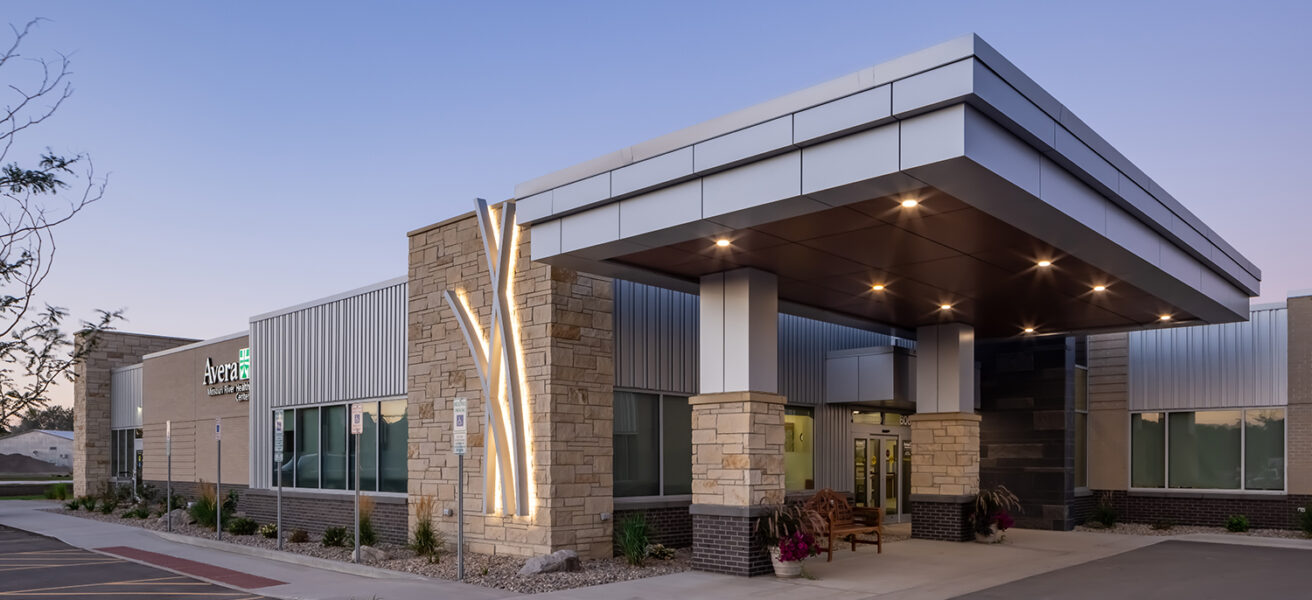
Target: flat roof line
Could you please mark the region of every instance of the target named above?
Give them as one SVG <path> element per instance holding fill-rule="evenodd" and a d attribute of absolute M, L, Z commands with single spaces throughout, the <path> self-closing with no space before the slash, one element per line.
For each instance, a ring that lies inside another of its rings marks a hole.
<path fill-rule="evenodd" d="M 390 279 L 303 303 L 253 316 L 248 320 L 252 323 L 299 311 L 308 308 L 321 305 L 383 289 L 408 282 L 408 275 Z"/>
<path fill-rule="evenodd" d="M 154 353 L 143 355 L 143 360 L 151 359 L 206 346 L 247 336 L 249 332 L 247 329 L 243 331 L 237 332 L 177 347 Z"/>

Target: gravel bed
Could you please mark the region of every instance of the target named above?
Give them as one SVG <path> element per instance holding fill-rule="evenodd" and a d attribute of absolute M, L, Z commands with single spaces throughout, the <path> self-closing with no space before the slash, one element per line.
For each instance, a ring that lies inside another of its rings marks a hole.
<path fill-rule="evenodd" d="M 1075 527 L 1076 531 L 1132 535 L 1171 536 L 1194 534 L 1221 534 L 1238 536 L 1280 538 L 1291 539 L 1307 539 L 1306 535 L 1302 531 L 1282 529 L 1251 529 L 1246 532 L 1231 532 L 1222 527 L 1190 526 L 1181 525 L 1173 526 L 1167 529 L 1154 529 L 1150 524 L 1132 523 L 1118 523 L 1109 529 L 1099 526 L 1082 525 Z"/>
<path fill-rule="evenodd" d="M 611 583 L 682 572 L 690 569 L 690 549 L 678 549 L 674 559 L 666 561 L 648 559 L 642 567 L 632 567 L 622 558 L 584 559 L 580 571 L 521 576 L 517 573 L 527 558 L 510 556 L 465 553 L 465 582 L 522 593 L 538 593 Z M 388 559 L 376 562 L 364 561 L 371 566 L 412 573 L 434 578 L 455 580 L 457 567 L 453 554 L 445 555 L 438 563 L 431 563 L 404 547 L 392 544 L 379 544 L 379 548 L 387 553 Z M 323 547 L 317 536 L 311 536 L 311 542 L 293 544 L 284 540 L 284 551 L 345 562 L 350 560 L 351 548 Z M 123 518 L 121 510 L 112 515 L 80 510 L 70 511 L 61 507 L 53 510 L 84 518 L 163 531 L 167 526 L 159 518 L 139 519 Z M 277 541 L 259 535 L 239 536 L 224 532 L 223 541 L 275 550 Z M 215 539 L 215 530 L 186 523 L 185 519 L 174 519 L 173 533 Z"/>

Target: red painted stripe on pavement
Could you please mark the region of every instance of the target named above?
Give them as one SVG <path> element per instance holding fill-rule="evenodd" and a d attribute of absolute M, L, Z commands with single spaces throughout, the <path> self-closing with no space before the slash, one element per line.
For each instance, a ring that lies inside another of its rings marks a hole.
<path fill-rule="evenodd" d="M 199 562 L 123 546 L 97 548 L 98 551 L 112 554 L 136 560 L 244 589 L 249 589 L 281 585 L 285 582 L 254 575 Z"/>

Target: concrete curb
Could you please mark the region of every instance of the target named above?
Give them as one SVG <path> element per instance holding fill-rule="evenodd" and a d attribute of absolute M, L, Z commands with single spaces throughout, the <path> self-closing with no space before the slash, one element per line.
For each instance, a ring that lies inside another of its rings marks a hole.
<path fill-rule="evenodd" d="M 155 535 L 169 541 L 255 557 L 269 559 L 287 563 L 379 579 L 406 579 L 420 581 L 436 581 L 431 578 L 416 574 L 303 555 L 295 553 L 272 550 L 166 532 L 147 530 Z"/>
<path fill-rule="evenodd" d="M 1257 536 L 1247 536 L 1205 533 L 1197 533 L 1175 536 L 1162 536 L 1169 540 L 1250 546 L 1274 548 L 1282 548 L 1304 550 L 1312 550 L 1312 540 L 1306 539 L 1281 538 Z"/>

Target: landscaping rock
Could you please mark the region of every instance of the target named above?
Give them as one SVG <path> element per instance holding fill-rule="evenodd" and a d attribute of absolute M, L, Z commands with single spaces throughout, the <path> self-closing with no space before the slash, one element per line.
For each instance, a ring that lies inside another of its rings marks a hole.
<path fill-rule="evenodd" d="M 184 524 L 190 523 L 190 519 L 185 509 L 178 508 L 171 511 L 172 519 L 172 523 L 174 527 Z M 157 521 L 160 526 L 167 526 L 169 522 L 169 515 L 167 514 L 158 518 Z"/>
<path fill-rule="evenodd" d="M 361 562 L 381 562 L 389 559 L 386 552 L 381 549 L 365 545 L 360 547 L 359 551 L 362 558 Z M 352 551 L 352 559 L 355 560 L 356 556 L 355 551 Z"/>
<path fill-rule="evenodd" d="M 532 575 L 547 573 L 577 571 L 581 569 L 581 562 L 576 552 L 572 550 L 560 550 L 550 554 L 529 558 L 519 572 L 520 575 Z"/>

